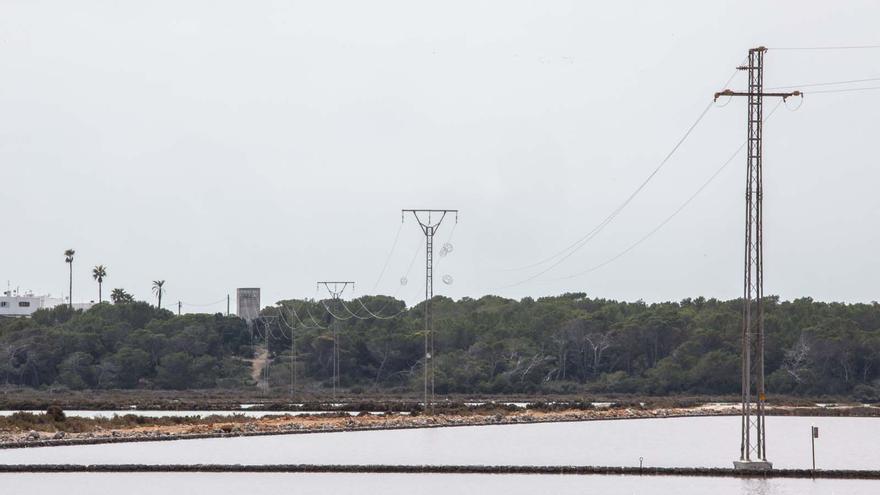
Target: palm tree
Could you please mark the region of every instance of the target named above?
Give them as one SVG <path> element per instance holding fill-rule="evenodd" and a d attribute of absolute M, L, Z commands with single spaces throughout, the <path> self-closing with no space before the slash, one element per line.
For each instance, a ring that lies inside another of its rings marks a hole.
<path fill-rule="evenodd" d="M 102 284 L 104 279 L 107 275 L 106 268 L 104 265 L 98 265 L 93 268 L 92 275 L 94 279 L 98 282 L 99 288 L 99 305 L 102 301 Z"/>
<path fill-rule="evenodd" d="M 74 258 L 75 253 L 75 249 L 68 249 L 64 251 L 65 258 L 65 262 L 69 264 L 69 307 L 72 308 L 72 266 Z"/>
<path fill-rule="evenodd" d="M 152 287 L 153 293 L 157 295 L 158 301 L 157 307 L 161 310 L 161 305 L 162 295 L 164 291 L 164 286 L 165 280 L 155 280 Z"/>
<path fill-rule="evenodd" d="M 127 293 L 124 289 L 120 288 L 116 288 L 111 291 L 110 299 L 115 304 L 121 304 L 132 303 L 134 300 L 132 295 Z"/>

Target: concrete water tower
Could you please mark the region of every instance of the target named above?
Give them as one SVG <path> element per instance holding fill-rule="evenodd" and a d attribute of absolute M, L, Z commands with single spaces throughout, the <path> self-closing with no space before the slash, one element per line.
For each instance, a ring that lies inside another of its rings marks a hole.
<path fill-rule="evenodd" d="M 237 298 L 237 315 L 249 323 L 259 317 L 260 309 L 260 288 L 239 288 L 236 290 Z"/>

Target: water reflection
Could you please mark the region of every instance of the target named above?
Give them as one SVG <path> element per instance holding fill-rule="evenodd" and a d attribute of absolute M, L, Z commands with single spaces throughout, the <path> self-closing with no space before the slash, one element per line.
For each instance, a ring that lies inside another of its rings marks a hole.
<path fill-rule="evenodd" d="M 74 474 L 0 474 L 0 487 L 7 493 L 86 495 L 166 495 L 170 493 L 183 495 L 208 493 L 212 495 L 239 495 L 251 493 L 294 493 L 298 495 L 375 494 L 390 495 L 440 495 L 477 493 L 481 495 L 534 495 L 538 494 L 571 495 L 827 495 L 835 494 L 864 495 L 877 494 L 877 482 L 862 480 L 806 480 L 802 479 L 746 480 L 731 478 L 660 477 L 642 476 L 510 475 L 492 475 L 326 474 L 178 473 L 121 473 L 115 474 L 78 473 Z"/>

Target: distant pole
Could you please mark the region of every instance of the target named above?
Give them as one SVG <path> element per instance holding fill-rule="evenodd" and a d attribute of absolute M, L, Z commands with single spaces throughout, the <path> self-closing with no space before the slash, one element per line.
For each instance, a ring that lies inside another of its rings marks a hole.
<path fill-rule="evenodd" d="M 182 306 L 182 302 L 180 301 L 178 301 L 178 316 L 182 315 L 181 314 Z"/>
<path fill-rule="evenodd" d="M 226 316 L 228 317 L 230 314 L 230 299 L 231 299 L 229 294 L 227 294 L 227 303 Z"/>
<path fill-rule="evenodd" d="M 429 404 L 433 415 L 434 389 L 434 349 L 433 316 L 430 305 L 433 294 L 433 238 L 437 230 L 448 213 L 455 213 L 456 224 L 458 220 L 458 210 L 436 209 L 403 209 L 401 213 L 403 222 L 405 213 L 411 213 L 418 223 L 426 239 L 426 271 L 424 312 L 425 310 L 424 353 L 424 383 L 423 390 L 425 410 L 427 413 Z M 436 222 L 432 221 L 432 214 L 440 217 Z M 428 393 L 429 375 L 430 373 L 430 402 Z"/>
<path fill-rule="evenodd" d="M 291 336 L 291 383 L 290 396 L 292 400 L 295 394 L 296 386 L 296 360 L 295 339 L 295 335 L 294 330 L 291 326 L 290 330 Z M 283 312 L 283 306 L 282 309 Z"/>
<path fill-rule="evenodd" d="M 335 399 L 337 395 L 337 388 L 339 381 L 339 374 L 340 370 L 339 361 L 338 326 L 337 320 L 331 312 L 333 339 L 333 357 L 332 361 L 333 369 L 333 375 L 332 379 L 333 385 L 333 398 Z M 338 301 L 346 288 L 350 285 L 354 288 L 354 281 L 317 281 L 317 288 L 323 285 L 330 295 L 333 301 Z"/>
<path fill-rule="evenodd" d="M 812 468 L 814 472 L 816 469 L 815 446 L 815 439 L 818 438 L 819 432 L 818 427 L 812 425 L 811 430 L 812 456 Z"/>

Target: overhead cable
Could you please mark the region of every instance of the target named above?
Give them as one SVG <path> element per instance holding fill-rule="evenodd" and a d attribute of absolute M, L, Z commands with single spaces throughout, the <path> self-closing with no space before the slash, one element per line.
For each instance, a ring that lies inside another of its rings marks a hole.
<path fill-rule="evenodd" d="M 880 48 L 880 44 L 872 44 L 870 45 L 860 45 L 838 46 L 821 46 L 799 47 L 770 47 L 769 50 L 787 50 L 794 51 L 801 50 L 799 51 L 820 50 L 845 50 L 868 49 L 875 49 Z"/>
<path fill-rule="evenodd" d="M 690 135 L 695 128 L 702 120 L 714 103 L 710 101 L 697 118 L 675 145 L 659 164 L 641 183 L 622 203 L 590 231 L 563 251 L 568 251 L 551 265 L 529 277 L 514 283 L 498 287 L 500 289 L 518 286 L 529 282 L 545 274 L 561 264 L 579 250 L 598 234 L 626 208 L 664 166 Z M 557 254 L 545 261 L 557 257 Z"/>
<path fill-rule="evenodd" d="M 402 221 L 399 226 L 398 230 L 395 236 L 391 249 L 388 254 L 378 277 L 375 283 L 373 288 L 373 292 L 375 292 L 384 275 L 397 246 L 403 226 Z"/>
<path fill-rule="evenodd" d="M 663 228 L 667 224 L 683 210 L 707 187 L 718 177 L 721 173 L 742 151 L 748 142 L 743 141 L 734 153 L 681 205 L 654 228 L 639 239 L 617 254 L 600 263 L 580 272 L 568 276 L 552 279 L 556 281 L 576 278 L 595 271 L 613 262 L 627 254 Z M 769 119 L 782 103 L 780 99 L 764 119 L 764 123 Z"/>
<path fill-rule="evenodd" d="M 814 83 L 790 85 L 770 87 L 764 89 L 769 90 L 776 90 L 793 88 L 812 87 L 827 86 L 847 84 L 876 81 L 880 81 L 880 77 L 872 77 L 870 78 L 857 79 L 838 81 L 822 82 Z"/>

